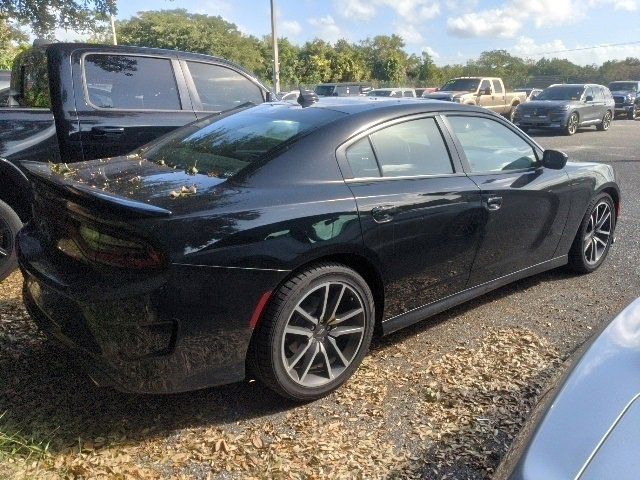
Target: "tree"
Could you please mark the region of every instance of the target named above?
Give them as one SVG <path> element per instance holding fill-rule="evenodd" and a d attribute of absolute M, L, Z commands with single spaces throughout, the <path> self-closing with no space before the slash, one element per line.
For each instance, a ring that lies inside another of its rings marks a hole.
<path fill-rule="evenodd" d="M 396 85 L 403 83 L 406 77 L 406 71 L 408 55 L 404 50 L 405 43 L 400 36 L 394 35 L 389 36 L 383 35 L 377 36 L 372 39 L 367 39 L 361 43 L 367 57 L 372 77 L 389 84 Z"/>
<path fill-rule="evenodd" d="M 190 13 L 183 9 L 140 12 L 131 19 L 117 22 L 117 27 L 119 43 L 124 44 L 180 50 L 219 56 L 237 63 L 251 71 L 261 75 L 266 73 L 269 58 L 265 56 L 262 42 L 256 37 L 241 33 L 235 24 L 225 21 L 222 17 Z"/>
<path fill-rule="evenodd" d="M 11 19 L 21 24 L 29 24 L 36 35 L 46 38 L 51 38 L 54 30 L 58 27 L 68 29 L 84 31 L 92 28 L 97 20 L 104 20 L 109 13 L 116 13 L 116 0 L 0 0 L 0 18 L 5 20 Z"/>
<path fill-rule="evenodd" d="M 0 69 L 10 69 L 13 59 L 22 48 L 27 39 L 27 35 L 4 19 L 0 18 Z"/>

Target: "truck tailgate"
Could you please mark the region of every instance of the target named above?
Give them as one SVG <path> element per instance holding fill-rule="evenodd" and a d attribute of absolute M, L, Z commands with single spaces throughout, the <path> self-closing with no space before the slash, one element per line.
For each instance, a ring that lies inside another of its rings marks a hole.
<path fill-rule="evenodd" d="M 46 160 L 52 162 L 60 162 L 60 152 L 53 113 L 47 109 L 37 109 L 14 107 L 0 108 L 0 157 L 5 158 L 13 162 L 24 160 Z"/>

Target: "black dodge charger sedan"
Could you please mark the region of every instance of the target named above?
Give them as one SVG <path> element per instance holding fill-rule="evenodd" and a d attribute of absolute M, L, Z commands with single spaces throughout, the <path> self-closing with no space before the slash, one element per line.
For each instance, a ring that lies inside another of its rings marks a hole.
<path fill-rule="evenodd" d="M 610 166 L 592 163 L 567 163 L 564 153 L 543 149 L 512 124 L 485 109 L 439 101 L 328 99 L 307 107 L 286 102 L 265 104 L 210 117 L 168 134 L 129 155 L 69 165 L 27 164 L 34 192 L 33 218 L 17 236 L 18 258 L 25 279 L 24 298 L 28 310 L 43 331 L 65 343 L 96 382 L 129 391 L 159 393 L 190 390 L 241 380 L 248 370 L 281 395 L 298 400 L 317 399 L 342 385 L 358 367 L 375 333 L 386 334 L 520 278 L 567 264 L 581 272 L 591 272 L 602 264 L 612 243 L 621 197 Z"/>

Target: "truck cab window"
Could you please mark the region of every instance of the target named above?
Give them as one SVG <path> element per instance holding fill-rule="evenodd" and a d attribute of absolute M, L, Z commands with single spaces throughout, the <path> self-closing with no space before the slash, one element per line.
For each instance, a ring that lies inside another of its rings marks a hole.
<path fill-rule="evenodd" d="M 51 103 L 49 86 L 48 65 L 46 54 L 42 49 L 34 49 L 16 60 L 12 76 L 16 76 L 17 84 L 15 89 L 17 94 L 13 94 L 13 98 L 17 101 L 20 106 L 31 108 L 51 108 Z"/>
<path fill-rule="evenodd" d="M 486 80 L 482 80 L 479 90 L 481 94 L 485 94 L 485 90 L 488 89 L 492 88 L 491 87 L 490 81 L 485 79 Z"/>
<path fill-rule="evenodd" d="M 181 107 L 172 65 L 170 59 L 150 57 L 101 54 L 92 54 L 86 56 L 84 60 L 84 69 L 87 92 L 90 103 L 95 107 L 107 109 L 142 110 L 180 110 Z"/>
<path fill-rule="evenodd" d="M 188 61 L 187 64 L 204 111 L 221 111 L 230 109 L 247 102 L 251 102 L 257 105 L 264 101 L 262 90 L 245 76 L 229 68 L 218 65 Z"/>
<path fill-rule="evenodd" d="M 498 94 L 502 94 L 503 92 L 502 84 L 501 84 L 499 80 L 492 80 L 493 88 L 494 93 Z"/>

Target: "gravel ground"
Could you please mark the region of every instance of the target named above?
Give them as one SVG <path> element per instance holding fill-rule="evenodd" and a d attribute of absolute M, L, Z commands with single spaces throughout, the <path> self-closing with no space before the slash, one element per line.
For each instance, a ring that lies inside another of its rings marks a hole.
<path fill-rule="evenodd" d="M 617 243 L 603 267 L 591 276 L 577 276 L 558 270 L 522 280 L 378 341 L 353 380 L 338 392 L 319 402 L 298 406 L 284 401 L 253 381 L 193 393 L 160 397 L 134 396 L 95 388 L 71 366 L 63 352 L 40 336 L 20 305 L 20 275 L 16 273 L 0 285 L 0 416 L 0 460 L 0 478 L 367 478 L 382 477 L 488 479 L 544 387 L 566 357 L 640 293 L 639 265 L 640 181 L 640 122 L 618 120 L 608 133 L 585 129 L 572 138 L 533 131 L 534 138 L 544 147 L 564 150 L 575 160 L 600 161 L 613 164 L 623 192 L 622 213 L 617 232 Z"/>

